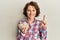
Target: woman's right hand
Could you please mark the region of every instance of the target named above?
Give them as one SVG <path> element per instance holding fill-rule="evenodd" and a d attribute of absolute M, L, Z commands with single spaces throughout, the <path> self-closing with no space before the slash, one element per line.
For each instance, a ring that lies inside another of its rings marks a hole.
<path fill-rule="evenodd" d="M 18 26 L 21 30 L 24 35 L 27 31 L 27 27 L 21 27 L 19 23 Z"/>
<path fill-rule="evenodd" d="M 23 34 L 26 34 L 27 30 L 27 28 L 25 27 L 21 29 Z"/>

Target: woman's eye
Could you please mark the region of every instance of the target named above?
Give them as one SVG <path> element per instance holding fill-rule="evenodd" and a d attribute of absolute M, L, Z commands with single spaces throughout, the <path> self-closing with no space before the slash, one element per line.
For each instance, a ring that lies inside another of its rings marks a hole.
<path fill-rule="evenodd" d="M 29 11 L 31 10 L 26 10 Z"/>
<path fill-rule="evenodd" d="M 33 11 L 35 11 L 34 9 Z"/>
<path fill-rule="evenodd" d="M 27 10 L 28 12 L 32 11 L 35 12 L 37 10 Z"/>
<path fill-rule="evenodd" d="M 35 11 L 37 10 L 33 10 L 33 12 Z"/>

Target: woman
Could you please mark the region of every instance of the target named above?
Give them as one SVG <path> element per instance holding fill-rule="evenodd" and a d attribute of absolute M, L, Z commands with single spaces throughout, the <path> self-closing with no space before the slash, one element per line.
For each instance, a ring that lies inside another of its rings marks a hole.
<path fill-rule="evenodd" d="M 34 18 L 37 17 L 40 13 L 40 9 L 36 2 L 30 1 L 32 2 L 27 3 L 24 8 L 23 13 L 23 14 L 27 17 L 19 21 L 18 25 L 18 29 L 17 33 L 18 31 L 17 36 L 17 40 L 46 40 L 47 34 L 46 27 L 45 16 L 44 16 L 42 21 L 40 21 Z"/>

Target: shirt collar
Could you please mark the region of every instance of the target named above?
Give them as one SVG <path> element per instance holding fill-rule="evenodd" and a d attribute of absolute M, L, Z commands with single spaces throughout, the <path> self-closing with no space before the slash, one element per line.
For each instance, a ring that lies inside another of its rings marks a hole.
<path fill-rule="evenodd" d="M 36 21 L 35 17 L 34 20 L 31 24 L 34 24 Z M 28 23 L 28 18 L 26 18 L 26 22 Z"/>

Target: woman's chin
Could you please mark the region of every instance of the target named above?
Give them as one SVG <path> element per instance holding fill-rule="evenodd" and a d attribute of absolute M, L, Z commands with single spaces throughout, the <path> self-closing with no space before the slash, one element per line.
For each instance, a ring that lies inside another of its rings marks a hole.
<path fill-rule="evenodd" d="M 30 17 L 30 19 L 34 19 L 34 17 Z"/>

